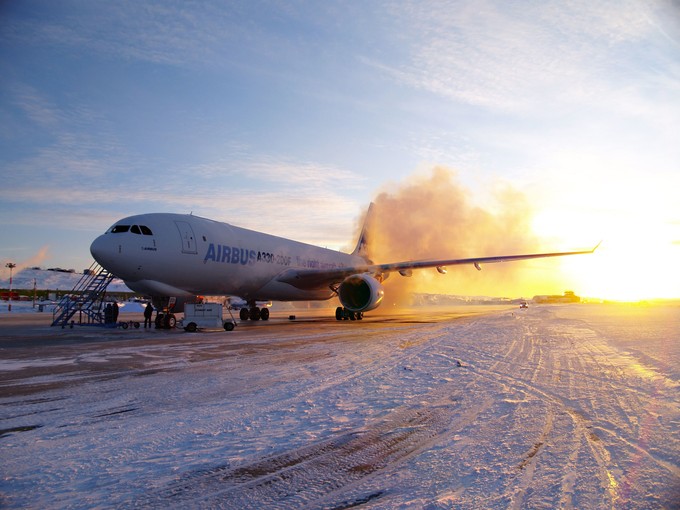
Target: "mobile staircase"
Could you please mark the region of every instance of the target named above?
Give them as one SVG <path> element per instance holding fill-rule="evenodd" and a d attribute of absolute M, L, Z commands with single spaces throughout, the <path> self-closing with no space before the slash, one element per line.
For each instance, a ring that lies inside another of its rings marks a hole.
<path fill-rule="evenodd" d="M 103 300 L 106 290 L 114 275 L 103 268 L 95 261 L 70 292 L 61 298 L 54 310 L 52 326 L 59 326 L 64 327 L 68 325 L 74 315 L 78 313 L 78 324 L 99 325 L 104 325 L 104 315 L 102 311 Z"/>

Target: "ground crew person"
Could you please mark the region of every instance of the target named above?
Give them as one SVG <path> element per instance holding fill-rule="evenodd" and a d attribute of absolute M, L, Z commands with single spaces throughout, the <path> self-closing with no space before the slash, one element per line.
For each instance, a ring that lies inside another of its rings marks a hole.
<path fill-rule="evenodd" d="M 144 328 L 147 328 L 147 323 L 149 328 L 151 328 L 151 321 L 154 309 L 150 302 L 149 302 L 145 308 L 144 313 Z"/>

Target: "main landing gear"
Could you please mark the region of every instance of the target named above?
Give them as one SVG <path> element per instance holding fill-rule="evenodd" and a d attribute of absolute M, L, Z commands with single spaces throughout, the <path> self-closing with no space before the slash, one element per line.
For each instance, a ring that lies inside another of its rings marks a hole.
<path fill-rule="evenodd" d="M 270 313 L 268 308 L 260 308 L 256 306 L 253 306 L 249 308 L 241 308 L 239 312 L 239 318 L 243 321 L 251 320 L 256 321 L 261 320 L 265 321 L 269 320 Z"/>
<path fill-rule="evenodd" d="M 172 329 L 176 327 L 176 319 L 174 314 L 170 313 L 158 313 L 155 320 L 155 325 L 156 329 Z"/>
<path fill-rule="evenodd" d="M 352 320 L 350 321 L 359 320 L 363 320 L 363 312 L 354 312 L 347 309 L 343 307 L 336 307 L 336 318 L 338 321 L 345 320 Z"/>

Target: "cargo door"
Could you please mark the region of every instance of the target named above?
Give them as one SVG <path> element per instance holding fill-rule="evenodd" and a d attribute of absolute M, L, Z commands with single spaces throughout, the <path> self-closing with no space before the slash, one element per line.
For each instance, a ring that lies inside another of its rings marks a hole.
<path fill-rule="evenodd" d="M 197 254 L 197 245 L 195 236 L 193 230 L 191 226 L 188 222 L 182 221 L 174 221 L 177 227 L 182 241 L 182 253 L 193 254 Z"/>

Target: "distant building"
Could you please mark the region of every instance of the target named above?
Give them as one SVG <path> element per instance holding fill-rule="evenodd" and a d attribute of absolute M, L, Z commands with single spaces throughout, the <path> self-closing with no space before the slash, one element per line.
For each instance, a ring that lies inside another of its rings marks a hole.
<path fill-rule="evenodd" d="M 573 303 L 577 303 L 581 302 L 581 298 L 572 291 L 565 291 L 563 295 L 538 295 L 533 297 L 533 302 L 539 304 L 556 304 Z"/>

